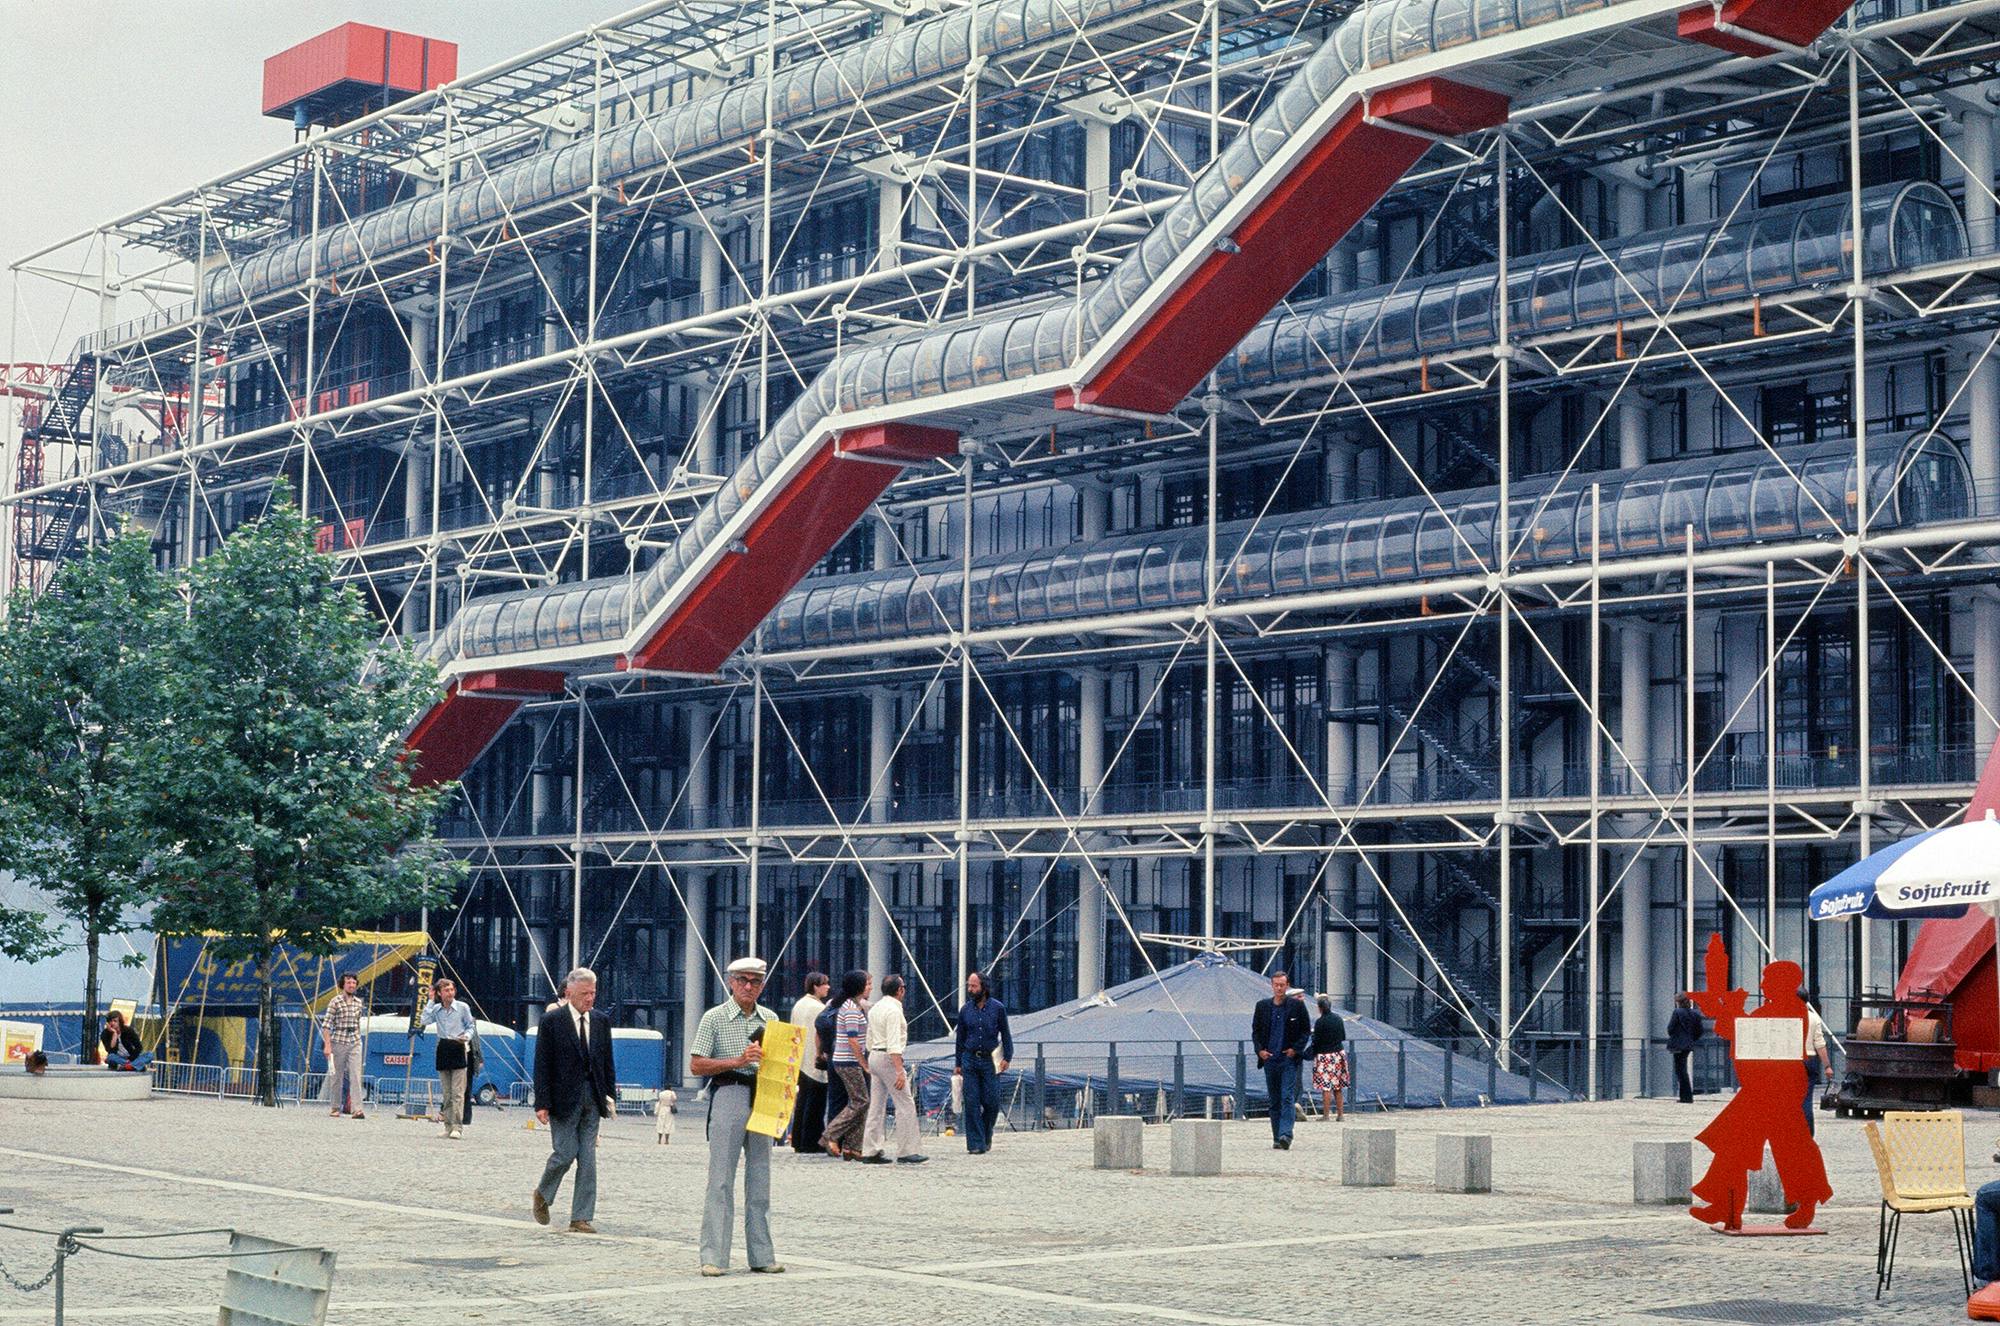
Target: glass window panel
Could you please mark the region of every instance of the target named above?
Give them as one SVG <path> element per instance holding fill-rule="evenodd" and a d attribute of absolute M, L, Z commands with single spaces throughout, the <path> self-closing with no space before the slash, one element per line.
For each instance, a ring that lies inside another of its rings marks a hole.
<path fill-rule="evenodd" d="M 1656 478 L 1640 478 L 1624 484 L 1619 494 L 1617 514 L 1617 533 L 1619 550 L 1624 553 L 1655 551 L 1661 547 L 1660 522 L 1660 500 L 1664 481 Z"/>
<path fill-rule="evenodd" d="M 1749 538 L 1749 507 L 1750 485 L 1755 471 L 1749 468 L 1736 468 L 1722 471 L 1716 475 L 1707 492 L 1705 536 L 1710 543 L 1722 543 L 1743 540 Z"/>
<path fill-rule="evenodd" d="M 1385 578 L 1408 578 L 1415 573 L 1414 539 L 1419 513 L 1405 512 L 1383 518 L 1379 545 L 1382 573 Z"/>

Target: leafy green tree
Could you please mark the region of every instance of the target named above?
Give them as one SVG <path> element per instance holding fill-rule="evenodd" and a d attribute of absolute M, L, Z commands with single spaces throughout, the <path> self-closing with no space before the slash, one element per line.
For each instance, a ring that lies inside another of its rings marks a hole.
<path fill-rule="evenodd" d="M 17 594 L 0 629 L 0 869 L 41 893 L 51 911 L 0 908 L 0 952 L 31 960 L 64 952 L 63 923 L 74 925 L 86 955 L 82 1044 L 86 1061 L 96 1058 L 103 942 L 138 926 L 151 889 L 150 862 L 156 850 L 148 804 L 153 782 L 145 766 L 145 752 L 160 715 L 161 642 L 174 628 L 178 605 L 168 580 L 155 569 L 147 536 L 132 532 L 61 566 L 45 595 Z M 142 966 L 144 957 L 129 955 L 120 961 Z"/>
<path fill-rule="evenodd" d="M 331 562 L 314 552 L 308 521 L 281 491 L 269 515 L 240 529 L 187 576 L 189 605 L 165 679 L 167 724 L 153 765 L 163 780 L 156 806 L 168 845 L 157 864 L 164 881 L 155 923 L 171 933 L 216 932 L 209 946 L 219 961 L 254 960 L 259 981 L 258 1095 L 275 1105 L 279 1037 L 272 1017 L 275 949 L 281 942 L 318 957 L 336 951 L 340 932 L 447 898 L 463 867 L 426 838 L 447 787 L 414 788 L 402 748 L 402 736 L 439 693 L 435 669 L 410 653 L 378 647 L 379 628 L 353 588 L 334 583 Z"/>

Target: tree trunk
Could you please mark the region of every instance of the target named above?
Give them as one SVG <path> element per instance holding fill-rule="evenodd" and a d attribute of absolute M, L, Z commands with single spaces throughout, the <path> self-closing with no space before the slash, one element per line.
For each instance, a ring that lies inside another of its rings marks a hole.
<path fill-rule="evenodd" d="M 277 1047 L 274 1041 L 273 979 L 270 948 L 268 944 L 259 951 L 257 969 L 259 988 L 259 1031 L 256 1061 L 256 1080 L 257 1100 L 269 1108 L 277 1106 Z"/>
<path fill-rule="evenodd" d="M 100 935 L 94 917 L 87 917 L 85 926 L 87 959 L 82 1032 L 79 1061 L 83 1063 L 94 1064 L 102 1061 L 98 1014 L 99 990 Z"/>

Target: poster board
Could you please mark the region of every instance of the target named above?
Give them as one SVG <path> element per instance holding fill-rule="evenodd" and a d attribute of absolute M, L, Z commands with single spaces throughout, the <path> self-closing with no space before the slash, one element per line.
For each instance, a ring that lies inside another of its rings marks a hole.
<path fill-rule="evenodd" d="M 43 1026 L 39 1023 L 0 1021 L 0 1063 L 9 1066 L 23 1066 L 29 1055 L 42 1048 Z"/>
<path fill-rule="evenodd" d="M 763 1051 L 747 1130 L 775 1138 L 783 1134 L 794 1107 L 805 1045 L 803 1029 L 775 1019 L 764 1024 L 762 1043 Z"/>
<path fill-rule="evenodd" d="M 1740 1061 L 1802 1061 L 1805 1053 L 1805 1019 L 1799 1018 L 1750 1016 L 1737 1019 L 1734 1026 L 1735 1060 Z"/>

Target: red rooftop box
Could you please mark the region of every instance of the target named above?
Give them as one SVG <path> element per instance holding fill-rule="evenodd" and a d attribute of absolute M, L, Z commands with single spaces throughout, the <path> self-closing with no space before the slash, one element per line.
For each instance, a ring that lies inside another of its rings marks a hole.
<path fill-rule="evenodd" d="M 350 21 L 284 51 L 264 61 L 263 114 L 291 119 L 302 106 L 311 122 L 333 123 L 446 83 L 457 77 L 457 44 Z"/>

